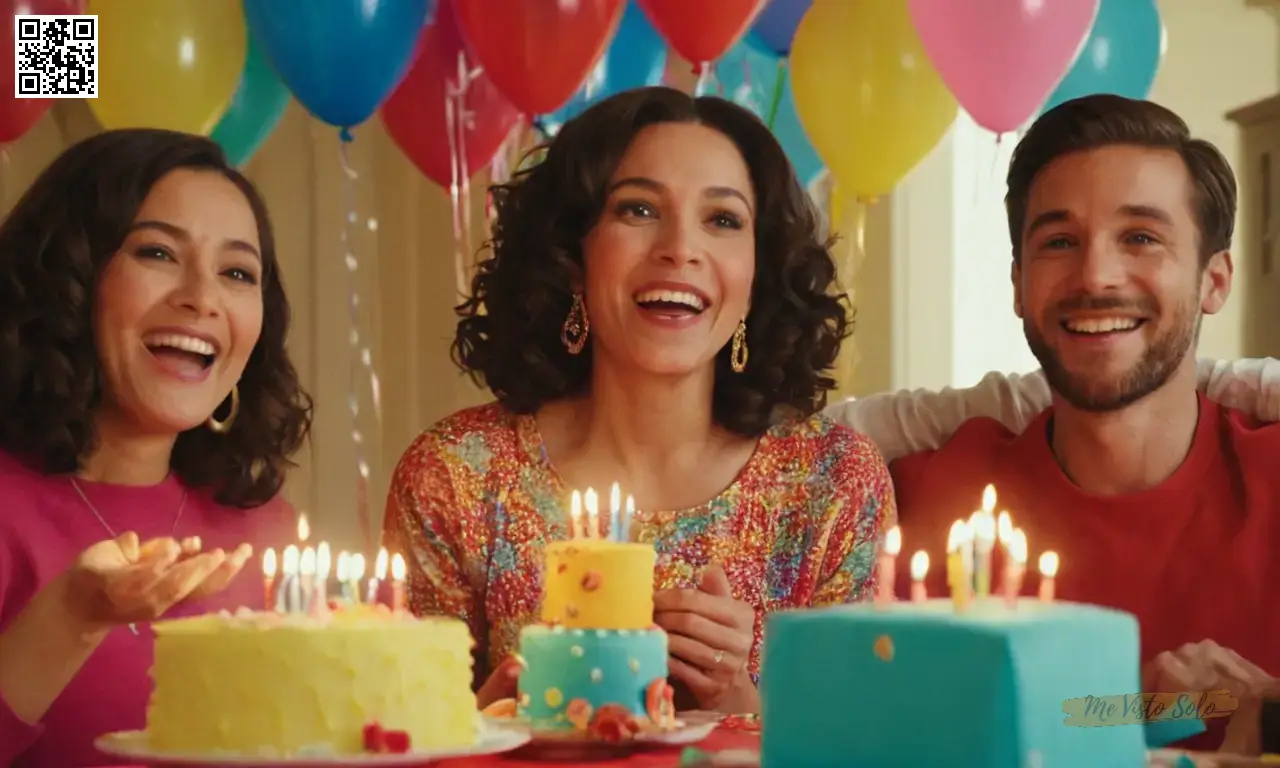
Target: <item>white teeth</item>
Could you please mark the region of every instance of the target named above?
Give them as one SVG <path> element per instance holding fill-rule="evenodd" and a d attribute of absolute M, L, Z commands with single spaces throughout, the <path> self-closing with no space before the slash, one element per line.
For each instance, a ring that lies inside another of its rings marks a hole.
<path fill-rule="evenodd" d="M 1064 325 L 1070 331 L 1078 333 L 1097 334 L 1111 332 L 1132 330 L 1140 324 L 1140 319 L 1127 317 L 1117 317 L 1113 318 L 1092 318 L 1066 321 Z"/>
<path fill-rule="evenodd" d="M 662 302 L 681 304 L 700 312 L 705 308 L 705 304 L 701 297 L 691 292 L 660 290 L 649 290 L 635 295 L 634 299 L 637 303 Z"/>
<path fill-rule="evenodd" d="M 207 341 L 195 337 L 179 334 L 150 334 L 144 338 L 144 344 L 151 348 L 166 347 L 202 355 L 214 355 L 216 351 L 213 345 Z"/>

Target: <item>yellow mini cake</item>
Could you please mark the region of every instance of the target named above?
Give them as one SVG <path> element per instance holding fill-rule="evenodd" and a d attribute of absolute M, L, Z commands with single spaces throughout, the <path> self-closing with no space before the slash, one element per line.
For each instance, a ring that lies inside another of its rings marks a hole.
<path fill-rule="evenodd" d="M 653 623 L 653 594 L 655 551 L 649 544 L 622 543 L 598 539 L 576 539 L 549 543 L 546 548 L 546 563 L 542 618 L 543 622 L 568 628 L 625 630 L 648 629 Z"/>
<path fill-rule="evenodd" d="M 464 622 L 452 619 L 415 619 L 408 615 L 361 611 L 316 617 L 242 612 L 157 623 L 153 691 L 148 711 L 147 735 L 150 747 L 161 752 L 208 755 L 341 755 L 377 751 L 397 752 L 471 745 L 477 740 L 476 700 L 472 690 L 472 639 Z"/>

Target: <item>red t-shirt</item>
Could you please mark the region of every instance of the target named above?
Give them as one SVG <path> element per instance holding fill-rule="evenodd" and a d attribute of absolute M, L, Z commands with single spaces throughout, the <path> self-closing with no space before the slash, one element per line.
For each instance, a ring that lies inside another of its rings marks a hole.
<path fill-rule="evenodd" d="M 990 419 L 970 419 L 941 450 L 907 456 L 892 465 L 903 541 L 896 582 L 900 598 L 908 596 L 910 555 L 924 548 L 932 563 L 926 581 L 930 596 L 946 596 L 945 546 L 951 524 L 979 509 L 984 486 L 995 484 L 999 505 L 1028 536 L 1029 556 L 1022 594 L 1035 595 L 1039 584 L 1038 561 L 1041 551 L 1054 550 L 1061 556 L 1055 594 L 1062 599 L 1108 606 L 1131 612 L 1139 619 L 1143 661 L 1182 645 L 1210 639 L 1241 654 L 1271 674 L 1280 676 L 1280 424 L 1260 425 L 1247 416 L 1201 397 L 1199 422 L 1190 453 L 1170 478 L 1150 491 L 1101 497 L 1081 490 L 1065 476 L 1051 450 L 1047 433 L 1053 410 L 1045 411 L 1019 436 Z M 1220 740 L 1222 720 L 1209 721 L 1210 732 L 1194 745 L 1201 748 Z M 997 548 L 992 591 L 998 588 L 1001 565 Z"/>

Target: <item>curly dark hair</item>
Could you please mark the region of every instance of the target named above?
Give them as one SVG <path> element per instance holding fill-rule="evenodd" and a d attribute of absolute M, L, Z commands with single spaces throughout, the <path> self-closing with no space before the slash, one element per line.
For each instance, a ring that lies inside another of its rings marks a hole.
<path fill-rule="evenodd" d="M 93 327 L 95 290 L 103 268 L 122 245 L 146 196 L 160 179 L 178 168 L 220 172 L 245 194 L 257 221 L 263 267 L 262 286 L 264 308 L 262 332 L 239 382 L 240 410 L 229 432 L 221 436 L 201 427 L 179 434 L 171 460 L 172 469 L 189 487 L 207 489 L 220 504 L 248 509 L 269 501 L 281 488 L 292 455 L 308 437 L 313 403 L 301 386 L 285 347 L 290 315 L 265 204 L 254 186 L 227 162 L 219 146 L 205 138 L 163 130 L 109 130 L 70 147 L 43 172 L 0 225 L 0 448 L 25 459 L 48 474 L 75 472 L 95 447 L 94 413 L 104 395 Z"/>
<path fill-rule="evenodd" d="M 718 424 L 738 434 L 756 437 L 782 418 L 811 414 L 825 405 L 827 392 L 837 384 L 828 373 L 851 326 L 846 297 L 835 290 L 837 273 L 828 242 L 821 241 L 818 215 L 783 151 L 767 127 L 747 109 L 717 97 L 693 97 L 672 88 L 652 87 L 624 92 L 599 103 L 567 123 L 546 148 L 540 161 L 518 172 L 510 182 L 490 188 L 496 213 L 488 257 L 480 263 L 469 299 L 456 308 L 460 317 L 453 346 L 454 362 L 516 413 L 532 413 L 549 401 L 584 392 L 589 385 L 590 345 L 579 355 L 570 355 L 561 342 L 561 332 L 583 264 L 581 243 L 604 210 L 610 179 L 638 131 L 658 123 L 698 123 L 719 131 L 734 142 L 748 166 L 756 197 L 756 267 L 747 326 L 750 360 L 743 374 L 731 372 L 729 344 L 717 356 L 712 412 Z"/>

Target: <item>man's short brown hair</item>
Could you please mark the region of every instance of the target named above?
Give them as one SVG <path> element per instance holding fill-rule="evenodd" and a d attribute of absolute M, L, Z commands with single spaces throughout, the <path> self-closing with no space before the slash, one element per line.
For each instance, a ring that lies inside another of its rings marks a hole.
<path fill-rule="evenodd" d="M 1230 249 L 1237 205 L 1237 183 L 1229 162 L 1214 145 L 1202 139 L 1193 138 L 1186 123 L 1174 112 L 1150 101 L 1136 100 L 1113 95 L 1092 95 L 1065 102 L 1038 118 L 1015 148 L 1007 176 L 1006 206 L 1014 260 L 1020 260 L 1022 234 L 1025 226 L 1030 187 L 1038 174 L 1054 160 L 1070 153 L 1117 145 L 1129 145 L 1175 151 L 1182 159 L 1192 180 L 1193 189 L 1192 208 L 1200 234 L 1201 264 L 1206 263 L 1212 254 Z"/>

